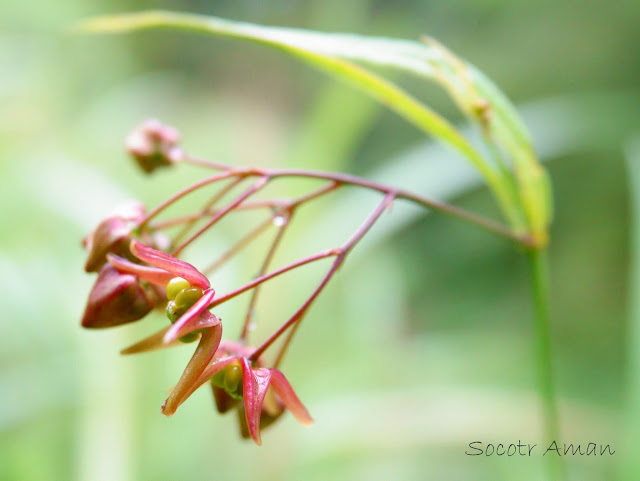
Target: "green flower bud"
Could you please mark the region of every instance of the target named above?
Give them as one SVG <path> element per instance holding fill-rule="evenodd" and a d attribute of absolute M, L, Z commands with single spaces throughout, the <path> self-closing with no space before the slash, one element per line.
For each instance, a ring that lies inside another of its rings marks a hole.
<path fill-rule="evenodd" d="M 241 367 L 238 363 L 234 363 L 225 368 L 224 386 L 228 393 L 236 392 L 239 385 L 241 381 L 243 376 Z"/>
<path fill-rule="evenodd" d="M 166 313 L 168 318 L 172 324 L 176 322 L 186 311 L 188 309 L 181 308 L 176 306 L 175 301 L 169 301 L 166 308 Z"/>
<path fill-rule="evenodd" d="M 211 378 L 211 382 L 213 386 L 224 389 L 224 381 L 226 373 L 226 368 L 218 372 Z"/>
<path fill-rule="evenodd" d="M 239 362 L 235 361 L 214 375 L 211 380 L 211 384 L 215 387 L 222 389 L 232 398 L 237 400 L 242 399 L 243 393 L 243 387 L 242 383 L 243 373 Z"/>
<path fill-rule="evenodd" d="M 187 289 L 191 287 L 190 283 L 186 280 L 180 277 L 175 277 L 169 281 L 166 287 L 167 298 L 170 300 L 174 300 L 180 291 Z"/>
<path fill-rule="evenodd" d="M 194 304 L 202 297 L 203 293 L 202 289 L 196 288 L 182 289 L 175 297 L 175 303 L 176 307 L 180 308 L 184 308 L 188 309 Z"/>

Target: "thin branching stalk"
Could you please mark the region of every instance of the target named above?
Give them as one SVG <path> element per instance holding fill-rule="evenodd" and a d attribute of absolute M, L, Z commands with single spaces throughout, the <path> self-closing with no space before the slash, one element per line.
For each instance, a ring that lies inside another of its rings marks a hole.
<path fill-rule="evenodd" d="M 387 208 L 392 203 L 396 196 L 396 192 L 389 192 L 369 217 L 358 229 L 347 242 L 340 247 L 337 251 L 336 258 L 331 267 L 321 282 L 311 295 L 293 315 L 288 321 L 287 321 L 250 355 L 250 360 L 254 361 L 258 359 L 263 352 L 269 347 L 290 327 L 302 319 L 313 302 L 323 290 L 342 264 L 350 251 L 357 243 L 371 228 Z M 281 358 L 283 354 L 281 353 L 279 357 Z"/>
<path fill-rule="evenodd" d="M 211 309 L 259 285 L 282 274 L 302 266 L 325 258 L 337 256 L 339 253 L 339 249 L 330 249 L 288 264 L 276 270 L 255 279 L 242 286 L 219 297 L 216 297 L 211 304 L 207 307 Z"/>
<path fill-rule="evenodd" d="M 206 203 L 202 209 L 203 213 L 207 212 L 214 206 L 228 193 L 244 180 L 241 178 L 235 178 L 221 189 Z M 200 217 L 196 217 L 185 223 L 182 228 L 173 238 L 171 242 L 171 246 L 176 246 L 190 231 Z"/>
<path fill-rule="evenodd" d="M 191 193 L 205 186 L 233 177 L 239 176 L 240 174 L 229 169 L 224 172 L 204 179 L 184 189 L 170 197 L 151 211 L 139 222 L 138 227 L 140 229 L 144 228 L 150 221 L 167 208 L 179 200 Z"/>
<path fill-rule="evenodd" d="M 253 241 L 260 237 L 260 235 L 267 231 L 273 224 L 274 216 L 271 216 L 259 224 L 253 229 L 234 244 L 225 252 L 221 255 L 213 262 L 209 266 L 202 270 L 202 273 L 208 276 L 210 275 L 219 269 L 228 261 Z"/>
<path fill-rule="evenodd" d="M 210 209 L 191 214 L 178 216 L 168 219 L 160 221 L 156 221 L 149 223 L 150 230 L 161 230 L 185 224 L 197 220 L 205 218 L 210 218 L 218 214 L 222 209 Z M 269 200 L 250 202 L 245 202 L 233 209 L 234 212 L 241 211 L 250 211 L 264 209 L 276 209 L 288 206 L 291 201 L 284 199 Z"/>
<path fill-rule="evenodd" d="M 284 224 L 280 226 L 268 250 L 257 276 L 255 277 L 260 277 L 266 273 L 280 244 L 285 232 L 290 224 L 296 208 L 310 201 L 320 197 L 340 187 L 340 183 L 332 182 L 330 184 L 313 191 L 296 199 L 289 204 L 285 212 Z M 253 289 L 245 317 L 239 340 L 240 342 L 244 343 L 247 337 L 261 288 L 259 284 Z"/>
<path fill-rule="evenodd" d="M 242 194 L 224 208 L 219 211 L 216 215 L 194 234 L 173 250 L 172 255 L 177 256 L 189 245 L 224 217 L 236 207 L 267 184 L 269 178 L 265 176 L 261 178 Z"/>
<path fill-rule="evenodd" d="M 296 178 L 322 179 L 332 181 L 339 184 L 356 186 L 386 194 L 393 192 L 397 198 L 406 200 L 430 209 L 441 212 L 460 219 L 477 225 L 499 236 L 507 238 L 520 244 L 529 247 L 533 247 L 533 241 L 529 236 L 517 233 L 508 227 L 498 222 L 472 213 L 443 202 L 438 201 L 401 189 L 397 189 L 383 184 L 347 174 L 299 169 L 271 169 L 258 168 L 242 170 L 242 175 L 249 176 L 267 177 L 273 179 L 289 177 Z M 210 167 L 219 170 L 222 164 L 216 163 Z M 206 166 L 206 161 L 199 159 L 197 165 Z M 190 162 L 190 157 L 185 154 L 185 162 Z M 232 166 L 227 168 L 233 170 Z"/>
<path fill-rule="evenodd" d="M 290 224 L 292 212 L 287 212 L 284 224 L 278 227 L 278 229 L 264 259 L 257 276 L 255 277 L 261 277 L 266 273 L 287 228 Z M 239 338 L 239 341 L 243 343 L 246 341 L 253 317 L 259 294 L 261 290 L 261 285 L 257 285 L 252 291 L 249 303 Z"/>

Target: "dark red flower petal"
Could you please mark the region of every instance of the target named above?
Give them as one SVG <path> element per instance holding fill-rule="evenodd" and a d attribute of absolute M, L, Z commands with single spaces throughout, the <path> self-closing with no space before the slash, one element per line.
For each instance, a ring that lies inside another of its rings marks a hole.
<path fill-rule="evenodd" d="M 95 283 L 89 295 L 88 301 L 81 322 L 82 326 L 88 328 L 103 328 L 116 326 L 138 320 L 147 315 L 154 307 L 156 303 L 156 294 L 151 290 L 145 290 L 139 283 L 138 279 L 134 275 L 120 273 L 110 265 L 105 265 L 100 271 Z"/>

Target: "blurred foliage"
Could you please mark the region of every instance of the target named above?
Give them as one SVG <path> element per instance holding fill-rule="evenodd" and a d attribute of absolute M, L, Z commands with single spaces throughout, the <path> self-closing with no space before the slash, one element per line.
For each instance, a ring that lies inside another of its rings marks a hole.
<path fill-rule="evenodd" d="M 185 479 L 539 479 L 541 458 L 472 458 L 463 455 L 468 442 L 537 442 L 539 420 L 534 388 L 528 289 L 524 262 L 511 245 L 449 218 L 421 215 L 399 202 L 372 235 L 380 241 L 362 245 L 309 314 L 283 367 L 317 424 L 304 430 L 288 416 L 266 433 L 262 449 L 239 440 L 234 419 L 216 415 L 209 392 L 197 393 L 173 419 L 161 417 L 158 407 L 189 354 L 189 348 L 131 358 L 120 358 L 117 350 L 162 322 L 160 317 L 114 331 L 88 332 L 79 329 L 79 317 L 93 278 L 84 274 L 80 239 L 117 201 L 136 196 L 151 206 L 203 173 L 185 168 L 144 178 L 123 155 L 123 135 L 145 117 L 155 116 L 180 128 L 190 151 L 231 163 L 341 170 L 418 188 L 424 193 L 442 197 L 441 184 L 457 186 L 455 202 L 477 212 L 497 215 L 487 191 L 468 187 L 468 171 L 444 172 L 462 160 L 430 146 L 425 151 L 442 161 L 435 175 L 413 178 L 428 159 L 417 156 L 407 165 L 406 152 L 424 141 L 422 134 L 369 100 L 278 53 L 249 44 L 177 33 L 155 32 L 123 37 L 75 37 L 62 33 L 70 24 L 90 15 L 154 8 L 183 10 L 267 24 L 412 38 L 428 33 L 480 67 L 518 104 L 536 108 L 526 117 L 554 180 L 556 213 L 551 246 L 553 315 L 558 386 L 563 402 L 563 431 L 567 442 L 602 441 L 622 453 L 638 445 L 623 439 L 626 357 L 640 347 L 627 340 L 629 217 L 622 143 L 639 128 L 640 6 L 639 2 L 570 1 L 364 1 L 97 1 L 61 0 L 57 2 L 3 2 L 0 7 L 0 167 L 4 186 L 0 191 L 0 284 L 5 300 L 0 331 L 0 479 L 164 480 Z M 311 206 L 298 218 L 276 263 L 341 240 L 370 208 L 371 196 L 355 195 Z M 316 280 L 321 271 L 310 267 L 265 290 L 255 335 L 258 339 L 280 323 L 300 300 L 289 294 Z M 611 458 L 567 458 L 574 479 L 615 480 L 617 454 Z M 213 279 L 223 292 L 250 276 L 261 254 L 259 244 Z M 220 226 L 193 258 L 211 259 L 244 231 L 240 216 Z M 435 89 L 399 75 L 401 84 L 456 121 L 453 105 Z M 227 336 L 237 332 L 244 299 L 222 311 Z M 282 183 L 279 197 L 300 187 Z"/>

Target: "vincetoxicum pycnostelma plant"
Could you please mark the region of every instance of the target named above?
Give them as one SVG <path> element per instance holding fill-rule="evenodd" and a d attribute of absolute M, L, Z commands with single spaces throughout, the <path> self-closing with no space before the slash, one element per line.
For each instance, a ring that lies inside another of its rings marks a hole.
<path fill-rule="evenodd" d="M 165 307 L 173 325 L 123 351 L 129 354 L 166 346 L 178 340 L 200 340 L 188 367 L 162 409 L 169 416 L 197 387 L 208 382 L 212 386 L 220 412 L 239 406 L 244 431 L 259 443 L 259 427 L 278 417 L 286 406 L 304 423 L 311 420 L 281 373 L 277 369 L 303 317 L 357 243 L 396 199 L 406 200 L 480 226 L 515 242 L 530 259 L 535 301 L 540 389 L 544 404 L 546 438 L 555 440 L 558 428 L 552 379 L 545 254 L 552 212 L 550 186 L 546 172 L 536 158 L 529 135 L 512 105 L 493 83 L 479 71 L 430 38 L 419 42 L 268 27 L 194 15 L 163 12 L 147 12 L 92 19 L 77 28 L 84 32 L 121 32 L 164 27 L 246 39 L 280 49 L 350 84 L 389 107 L 413 125 L 454 149 L 473 165 L 484 178 L 506 219 L 506 225 L 404 190 L 344 174 L 290 169 L 239 168 L 193 156 L 180 148 L 178 131 L 154 120 L 145 122 L 127 138 L 128 150 L 146 173 L 178 164 L 194 164 L 217 172 L 180 191 L 146 214 L 140 207 L 133 216 L 117 214 L 103 221 L 85 241 L 89 250 L 88 271 L 101 269 L 83 320 L 85 327 L 103 327 L 140 319 L 155 306 Z M 284 234 L 302 205 L 347 186 L 380 192 L 382 199 L 362 225 L 343 245 L 309 256 L 269 272 L 270 264 Z M 183 251 L 230 213 L 248 209 L 270 209 L 272 214 L 203 273 L 210 273 L 259 235 L 277 218 L 277 233 L 254 281 L 217 296 L 197 268 L 178 260 Z M 331 267 L 311 295 L 285 323 L 257 347 L 247 345 L 248 328 L 261 285 L 274 277 L 307 264 L 332 257 Z M 485 148 L 481 150 L 470 142 L 444 117 L 364 65 L 396 69 L 441 84 L 470 122 L 479 127 Z M 222 324 L 209 310 L 247 291 L 252 291 L 250 305 L 237 343 L 220 342 Z M 251 197 L 272 181 L 285 178 L 311 178 L 323 183 L 316 189 L 296 199 L 251 201 Z M 200 210 L 167 220 L 157 220 L 158 215 L 177 201 L 209 185 L 219 183 L 223 186 Z M 287 336 L 271 364 L 264 360 L 263 354 L 283 335 Z M 228 203 L 218 206 L 223 198 L 237 190 L 245 181 L 251 183 Z M 184 226 L 173 238 L 167 238 L 166 230 L 176 226 Z M 553 477 L 562 477 L 561 467 L 552 460 Z"/>

